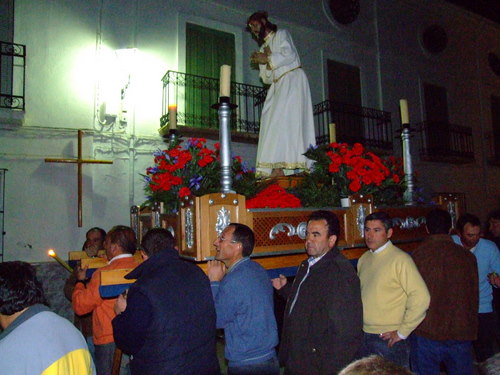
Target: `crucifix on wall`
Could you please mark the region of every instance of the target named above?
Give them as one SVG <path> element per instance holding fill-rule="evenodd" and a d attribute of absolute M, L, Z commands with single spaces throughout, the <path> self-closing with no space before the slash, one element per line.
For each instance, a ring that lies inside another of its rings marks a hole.
<path fill-rule="evenodd" d="M 45 158 L 45 162 L 54 163 L 73 163 L 77 164 L 78 192 L 78 227 L 82 227 L 82 181 L 83 179 L 82 174 L 82 170 L 83 164 L 113 164 L 113 161 L 102 160 L 82 159 L 82 145 L 83 131 L 78 129 L 78 155 L 76 159 L 72 158 Z"/>

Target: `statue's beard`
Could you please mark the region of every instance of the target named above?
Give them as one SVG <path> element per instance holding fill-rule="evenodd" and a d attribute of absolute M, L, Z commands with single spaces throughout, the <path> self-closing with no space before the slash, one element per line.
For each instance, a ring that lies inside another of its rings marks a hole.
<path fill-rule="evenodd" d="M 266 34 L 266 28 L 262 25 L 259 31 L 257 38 L 258 44 L 261 45 L 264 43 Z"/>

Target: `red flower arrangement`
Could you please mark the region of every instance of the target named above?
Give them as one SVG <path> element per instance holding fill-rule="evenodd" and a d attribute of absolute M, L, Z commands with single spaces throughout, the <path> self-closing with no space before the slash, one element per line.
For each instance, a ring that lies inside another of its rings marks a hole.
<path fill-rule="evenodd" d="M 183 149 L 181 140 L 169 143 L 169 148 L 165 150 L 159 150 L 154 153 L 154 166 L 147 168 L 144 178 L 146 195 L 148 200 L 145 204 L 151 204 L 155 201 L 163 201 L 168 212 L 176 212 L 179 199 L 192 195 L 200 196 L 209 193 L 220 191 L 220 168 L 219 145 L 215 144 L 213 149 L 207 148 L 205 138 L 189 138 Z M 233 187 L 237 192 L 245 193 L 248 186 L 254 185 L 255 175 L 253 170 L 246 167 L 239 156 L 234 156 L 233 161 L 232 173 L 233 177 Z"/>
<path fill-rule="evenodd" d="M 400 192 L 404 189 L 403 182 L 403 175 L 402 160 L 393 156 L 383 159 L 373 153 L 366 150 L 359 142 L 351 146 L 346 143 L 331 143 L 331 144 L 310 148 L 305 154 L 309 159 L 314 160 L 313 170 L 310 175 L 309 183 L 328 185 L 333 185 L 337 196 L 331 199 L 336 199 L 358 193 L 380 195 L 383 190 L 390 190 Z"/>
<path fill-rule="evenodd" d="M 252 198 L 246 201 L 246 209 L 255 208 L 288 208 L 301 207 L 301 202 L 299 198 L 292 194 L 287 192 L 284 188 L 277 184 L 272 184 L 267 187 L 259 193 Z"/>

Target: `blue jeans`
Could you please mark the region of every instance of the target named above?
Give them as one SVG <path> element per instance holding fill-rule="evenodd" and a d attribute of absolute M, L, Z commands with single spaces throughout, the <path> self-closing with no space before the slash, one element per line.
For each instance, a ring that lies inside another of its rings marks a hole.
<path fill-rule="evenodd" d="M 271 358 L 263 362 L 258 363 L 254 364 L 250 364 L 241 366 L 228 365 L 228 375 L 279 375 L 280 373 L 279 363 L 276 355 Z"/>
<path fill-rule="evenodd" d="M 414 334 L 410 337 L 411 345 L 411 364 L 412 370 L 418 375 L 440 375 L 440 363 L 443 362 L 446 368 L 448 375 L 470 375 L 474 374 L 471 341 L 445 340 L 433 340 Z"/>
<path fill-rule="evenodd" d="M 409 361 L 410 347 L 408 340 L 403 340 L 399 341 L 390 348 L 388 346 L 388 341 L 384 340 L 377 334 L 371 334 L 365 332 L 362 345 L 360 351 L 360 356 L 363 357 L 374 354 L 379 355 L 392 362 L 398 365 L 409 369 L 410 365 Z"/>

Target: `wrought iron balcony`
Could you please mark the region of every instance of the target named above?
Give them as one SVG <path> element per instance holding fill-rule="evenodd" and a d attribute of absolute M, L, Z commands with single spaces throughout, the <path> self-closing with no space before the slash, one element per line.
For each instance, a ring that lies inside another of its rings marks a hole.
<path fill-rule="evenodd" d="M 493 165 L 500 166 L 500 131 L 492 131 L 494 132 L 487 133 L 485 137 L 486 146 L 488 161 L 489 164 Z"/>
<path fill-rule="evenodd" d="M 0 41 L 0 108 L 6 108 L 18 110 L 25 110 L 25 100 L 24 96 L 25 90 L 25 77 L 26 55 L 26 46 L 24 45 L 5 42 Z"/>
<path fill-rule="evenodd" d="M 391 113 L 385 111 L 337 102 L 327 100 L 318 104 L 314 105 L 314 113 L 317 138 L 317 144 L 325 144 L 329 142 L 329 124 L 334 122 L 336 131 L 336 138 L 337 142 L 344 142 L 352 144 L 358 142 L 371 149 L 376 149 L 380 151 L 392 152 L 393 148 L 393 133 L 391 117 Z"/>
<path fill-rule="evenodd" d="M 462 164 L 474 162 L 474 149 L 472 132 L 472 128 L 448 123 L 441 121 L 425 121 L 416 125 L 417 129 L 420 133 L 420 140 L 421 144 L 420 155 L 422 160 L 426 161 L 441 162 L 445 162 L 458 164 Z"/>
<path fill-rule="evenodd" d="M 205 77 L 173 71 L 168 71 L 162 79 L 163 89 L 162 126 L 166 123 L 168 116 L 168 104 L 177 104 L 177 121 L 179 125 L 198 128 L 219 129 L 218 112 L 210 107 L 218 102 L 219 92 L 219 79 Z M 245 133 L 258 134 L 259 130 L 261 112 L 267 91 L 265 88 L 236 82 L 231 82 L 231 102 L 237 105 L 236 109 L 232 111 L 231 124 L 231 129 L 235 131 Z"/>

